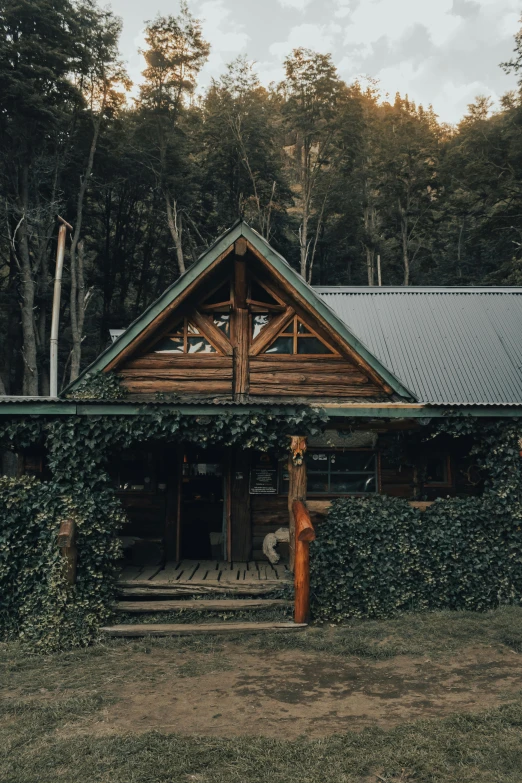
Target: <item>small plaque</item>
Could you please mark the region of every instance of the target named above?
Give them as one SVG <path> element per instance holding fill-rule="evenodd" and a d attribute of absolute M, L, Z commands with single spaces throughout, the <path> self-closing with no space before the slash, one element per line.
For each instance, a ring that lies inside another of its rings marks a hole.
<path fill-rule="evenodd" d="M 278 493 L 278 465 L 277 460 L 267 454 L 259 454 L 253 461 L 250 472 L 250 494 L 256 494 L 265 495 Z"/>

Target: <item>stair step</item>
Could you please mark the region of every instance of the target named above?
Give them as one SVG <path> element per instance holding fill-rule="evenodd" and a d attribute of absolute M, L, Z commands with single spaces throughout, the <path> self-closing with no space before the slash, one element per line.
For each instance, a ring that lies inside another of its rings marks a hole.
<path fill-rule="evenodd" d="M 283 599 L 210 599 L 192 600 L 181 600 L 121 601 L 117 602 L 115 607 L 116 611 L 134 613 L 169 612 L 169 611 L 190 610 L 215 612 L 226 611 L 236 611 L 282 607 L 291 607 L 294 602 Z"/>
<path fill-rule="evenodd" d="M 268 632 L 283 632 L 303 630 L 308 625 L 289 622 L 258 622 L 224 623 L 176 624 L 124 624 L 104 627 L 100 630 L 110 637 L 172 636 L 214 634 L 226 634 Z"/>
<path fill-rule="evenodd" d="M 195 595 L 223 594 L 246 595 L 252 595 L 257 596 L 266 595 L 284 588 L 289 582 L 279 580 L 271 582 L 267 581 L 255 584 L 233 583 L 207 583 L 203 585 L 199 584 L 179 584 L 167 582 L 163 584 L 123 581 L 118 583 L 118 593 L 120 597 L 137 597 L 146 596 L 152 599 L 159 598 L 172 598 Z"/>

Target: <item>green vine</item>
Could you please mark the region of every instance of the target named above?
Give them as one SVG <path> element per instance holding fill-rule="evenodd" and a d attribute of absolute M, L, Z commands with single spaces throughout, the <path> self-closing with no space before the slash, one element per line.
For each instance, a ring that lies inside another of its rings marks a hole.
<path fill-rule="evenodd" d="M 522 462 L 519 453 L 519 422 L 458 419 L 441 419 L 419 437 L 425 440 L 445 436 L 473 438 L 471 452 L 485 478 L 484 493 L 479 497 L 439 498 L 425 512 L 413 507 L 405 500 L 382 496 L 341 500 L 334 503 L 311 551 L 312 582 L 315 618 L 338 622 L 351 617 L 383 617 L 409 609 L 454 609 L 485 610 L 507 602 L 519 602 L 522 598 Z"/>
<path fill-rule="evenodd" d="M 185 416 L 154 403 L 143 407 L 143 412 L 136 415 L 63 416 L 29 419 L 12 419 L 0 425 L 0 446 L 17 449 L 40 443 L 45 445 L 52 479 L 43 483 L 33 479 L 3 479 L 0 488 L 1 529 L 0 540 L 0 593 L 11 595 L 0 618 L 4 636 L 17 635 L 36 649 L 49 650 L 85 645 L 96 639 L 99 627 L 109 618 L 115 594 L 119 549 L 118 534 L 126 520 L 106 471 L 113 452 L 152 441 L 187 442 L 199 445 L 235 445 L 265 451 L 288 452 L 291 434 L 319 434 L 327 420 L 323 410 L 304 408 L 287 415 L 274 414 L 270 409 L 255 414 L 224 411 L 212 416 Z M 78 532 L 78 561 L 76 586 L 67 586 L 56 543 L 58 529 L 63 518 L 75 518 Z"/>

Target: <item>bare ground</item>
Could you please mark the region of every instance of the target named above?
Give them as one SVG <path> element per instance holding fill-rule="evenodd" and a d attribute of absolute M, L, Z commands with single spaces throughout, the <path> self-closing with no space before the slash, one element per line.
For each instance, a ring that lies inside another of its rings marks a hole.
<path fill-rule="evenodd" d="M 386 729 L 420 718 L 438 718 L 456 713 L 477 712 L 507 703 L 520 696 L 522 688 L 522 657 L 504 646 L 470 646 L 440 660 L 404 655 L 385 661 L 375 661 L 297 650 L 263 651 L 241 648 L 233 643 L 222 645 L 215 653 L 154 648 L 150 654 L 133 653 L 132 669 L 141 671 L 140 679 L 119 677 L 104 682 L 103 694 L 116 700 L 101 711 L 61 727 L 61 736 L 133 734 L 154 730 L 166 733 L 228 737 L 243 735 L 291 739 L 304 735 L 317 738 L 348 731 L 359 731 L 371 725 Z M 40 698 L 53 697 L 49 692 L 39 694 Z"/>

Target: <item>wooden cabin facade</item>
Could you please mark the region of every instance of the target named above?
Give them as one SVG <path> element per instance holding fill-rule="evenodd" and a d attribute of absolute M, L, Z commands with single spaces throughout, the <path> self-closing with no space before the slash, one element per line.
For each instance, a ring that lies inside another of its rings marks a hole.
<path fill-rule="evenodd" d="M 59 400 L 6 399 L 0 413 L 56 415 L 135 415 L 153 402 L 187 414 L 211 416 L 224 410 L 241 413 L 270 409 L 283 415 L 301 407 L 320 408 L 329 416 L 324 434 L 307 440 L 295 431 L 296 448 L 305 452 L 304 461 L 280 461 L 276 455 L 235 447 L 199 447 L 186 443 L 157 443 L 114 454 L 109 464 L 114 485 L 130 520 L 123 537 L 129 563 L 138 566 L 153 562 L 161 568 L 180 561 L 267 562 L 262 550 L 265 536 L 289 525 L 292 537 L 295 526 L 295 501 L 306 501 L 311 518 L 318 523 L 333 498 L 382 494 L 404 498 L 421 505 L 440 497 L 473 495 L 481 492 L 481 478 L 466 447 L 438 438 L 436 448 L 428 442 L 418 447 L 415 459 L 400 464 L 390 451 L 400 432 L 406 441 L 434 418 L 450 415 L 509 417 L 522 415 L 522 289 L 459 289 L 461 302 L 453 289 L 313 289 L 247 224 L 240 222 L 227 232 L 95 361 Z M 125 401 L 99 404 L 70 397 L 93 372 L 116 373 L 127 393 Z M 43 455 L 26 453 L 24 471 L 40 475 L 46 469 Z"/>

